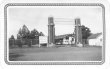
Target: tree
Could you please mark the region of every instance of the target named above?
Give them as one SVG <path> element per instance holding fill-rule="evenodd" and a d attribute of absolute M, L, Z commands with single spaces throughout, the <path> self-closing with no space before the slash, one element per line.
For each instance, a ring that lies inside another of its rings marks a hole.
<path fill-rule="evenodd" d="M 20 34 L 17 34 L 17 39 L 21 39 L 21 38 Z"/>
<path fill-rule="evenodd" d="M 82 31 L 82 39 L 86 39 L 91 35 L 91 31 L 87 26 L 86 28 L 83 24 L 81 27 Z"/>
<path fill-rule="evenodd" d="M 15 39 L 13 35 L 11 35 L 10 39 Z"/>
<path fill-rule="evenodd" d="M 11 35 L 11 37 L 9 39 L 9 47 L 13 47 L 15 44 L 15 39 L 13 35 Z"/>
<path fill-rule="evenodd" d="M 28 37 L 30 33 L 30 32 L 26 25 L 23 25 L 22 32 L 23 36 L 21 37 L 25 38 L 29 38 Z"/>
<path fill-rule="evenodd" d="M 45 35 L 41 32 L 40 31 L 39 36 L 43 36 Z"/>
<path fill-rule="evenodd" d="M 32 39 L 38 38 L 39 36 L 39 32 L 35 29 L 34 28 L 31 32 L 30 37 Z"/>
<path fill-rule="evenodd" d="M 28 44 L 29 47 L 31 47 L 32 41 L 32 39 L 37 39 L 37 42 L 39 40 L 39 36 L 44 36 L 44 35 L 41 31 L 40 33 L 35 29 L 34 29 L 30 32 L 27 26 L 25 25 L 23 25 L 22 28 L 20 28 L 17 35 L 17 39 L 19 39 L 18 42 L 18 44 Z M 18 46 L 23 47 L 21 45 Z M 21 41 L 20 42 L 20 40 L 21 40 Z"/>
<path fill-rule="evenodd" d="M 20 28 L 18 33 L 17 36 L 19 38 L 29 38 L 30 34 L 30 32 L 26 25 L 23 25 L 22 29 Z"/>
<path fill-rule="evenodd" d="M 91 35 L 91 31 L 87 26 L 86 28 L 83 24 L 81 27 L 82 31 L 82 38 L 84 43 L 87 44 L 88 42 L 87 43 L 87 38 Z"/>

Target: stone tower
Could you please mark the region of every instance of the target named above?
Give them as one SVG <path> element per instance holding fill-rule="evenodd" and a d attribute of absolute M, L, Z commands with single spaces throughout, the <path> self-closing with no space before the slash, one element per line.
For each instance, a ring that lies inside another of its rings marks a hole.
<path fill-rule="evenodd" d="M 76 46 L 82 47 L 83 46 L 82 43 L 82 32 L 81 27 L 80 18 L 76 18 L 75 21 L 75 40 Z"/>
<path fill-rule="evenodd" d="M 53 46 L 55 42 L 55 31 L 54 22 L 54 18 L 52 17 L 48 17 L 48 44 L 49 46 Z"/>

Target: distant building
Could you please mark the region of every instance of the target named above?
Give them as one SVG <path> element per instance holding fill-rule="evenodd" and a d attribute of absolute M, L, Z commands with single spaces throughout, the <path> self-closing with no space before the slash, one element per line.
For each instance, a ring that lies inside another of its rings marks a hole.
<path fill-rule="evenodd" d="M 88 37 L 88 42 L 90 46 L 103 46 L 103 37 L 102 33 L 95 33 L 97 34 L 92 34 L 92 35 Z"/>
<path fill-rule="evenodd" d="M 55 36 L 55 44 L 75 44 L 75 38 L 73 34 L 67 34 L 63 35 Z"/>

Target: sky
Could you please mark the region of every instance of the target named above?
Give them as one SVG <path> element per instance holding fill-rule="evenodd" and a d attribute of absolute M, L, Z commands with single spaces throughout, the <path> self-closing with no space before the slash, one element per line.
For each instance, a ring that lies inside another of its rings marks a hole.
<path fill-rule="evenodd" d="M 8 38 L 12 36 L 10 35 L 14 35 L 16 39 L 16 36 L 20 28 L 25 24 L 28 28 L 29 30 L 33 30 L 34 28 L 38 30 L 39 32 L 43 32 L 47 37 L 48 34 L 48 17 L 50 16 L 54 17 L 55 29 L 55 35 L 70 34 L 74 32 L 74 28 L 75 18 L 80 18 L 81 22 L 81 25 L 85 25 L 86 27 L 90 28 L 91 32 L 94 33 L 98 33 L 103 32 L 103 28 L 102 13 L 102 8 L 99 6 L 11 6 L 7 8 L 7 29 L 8 33 L 7 31 Z M 61 22 L 58 22 L 59 21 Z"/>

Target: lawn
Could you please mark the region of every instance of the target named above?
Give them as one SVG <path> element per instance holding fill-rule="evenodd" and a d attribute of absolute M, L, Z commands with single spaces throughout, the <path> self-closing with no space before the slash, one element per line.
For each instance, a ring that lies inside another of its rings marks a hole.
<path fill-rule="evenodd" d="M 9 50 L 9 60 L 12 61 L 101 61 L 102 57 L 102 47 L 61 47 L 55 48 L 57 47 L 52 48 L 54 47 L 50 48 L 42 48 L 32 47 L 30 48 L 13 48 Z"/>

